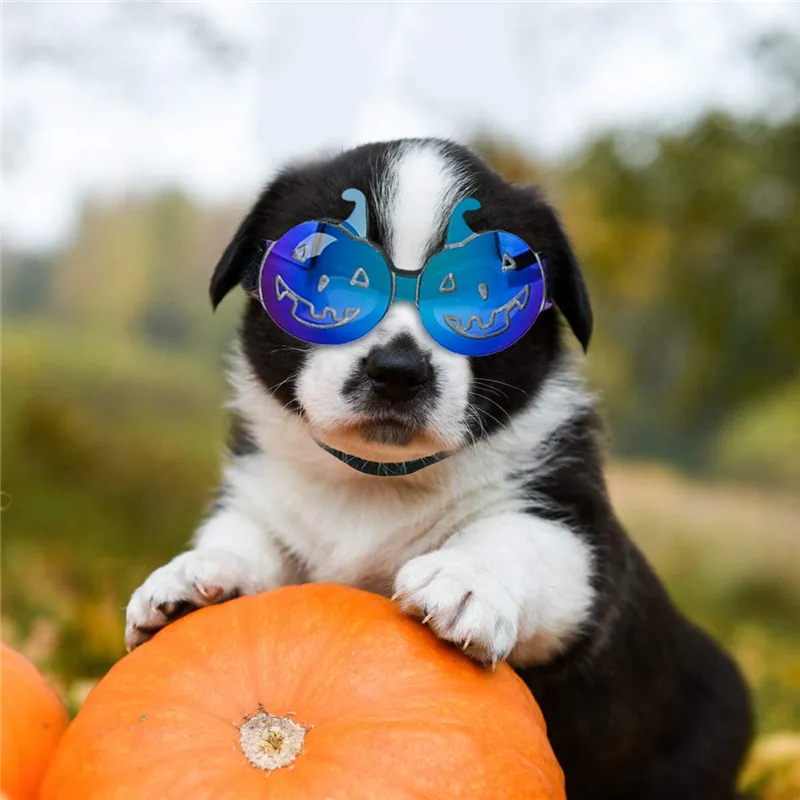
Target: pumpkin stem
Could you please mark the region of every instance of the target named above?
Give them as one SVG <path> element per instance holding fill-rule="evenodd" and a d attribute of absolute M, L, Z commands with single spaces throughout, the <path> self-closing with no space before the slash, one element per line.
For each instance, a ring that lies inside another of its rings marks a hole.
<path fill-rule="evenodd" d="M 239 727 L 241 749 L 252 766 L 267 771 L 291 765 L 301 752 L 307 729 L 288 717 L 280 717 L 272 715 L 259 706 L 259 710 L 254 716 L 248 716 Z"/>

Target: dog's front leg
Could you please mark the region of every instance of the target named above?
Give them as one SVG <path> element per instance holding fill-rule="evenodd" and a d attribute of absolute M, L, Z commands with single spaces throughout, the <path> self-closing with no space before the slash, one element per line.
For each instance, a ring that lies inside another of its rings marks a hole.
<path fill-rule="evenodd" d="M 255 593 L 282 585 L 287 579 L 285 557 L 267 530 L 236 508 L 224 507 L 211 516 L 200 528 L 195 537 L 193 549 L 178 555 L 165 565 L 154 571 L 133 594 L 127 608 L 125 640 L 129 650 L 145 642 L 170 622 L 200 607 L 221 602 L 242 595 Z"/>
<path fill-rule="evenodd" d="M 494 665 L 510 656 L 512 663 L 527 664 L 544 662 L 563 649 L 590 616 L 593 597 L 591 582 L 591 549 L 569 526 L 524 513 L 509 513 L 484 519 L 472 524 L 450 537 L 440 549 L 412 559 L 399 570 L 395 586 L 396 596 L 404 610 L 421 616 L 441 638 L 453 642 L 482 663 Z"/>

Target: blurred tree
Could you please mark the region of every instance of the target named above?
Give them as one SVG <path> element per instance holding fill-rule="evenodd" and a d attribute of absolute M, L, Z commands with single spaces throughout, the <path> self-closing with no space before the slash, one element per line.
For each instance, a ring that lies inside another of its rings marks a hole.
<path fill-rule="evenodd" d="M 32 315 L 45 311 L 50 299 L 54 268 L 54 260 L 50 255 L 2 252 L 3 280 L 4 287 L 1 298 L 3 315 Z"/>
<path fill-rule="evenodd" d="M 745 403 L 735 411 L 722 427 L 711 448 L 711 465 L 715 473 L 756 482 L 780 484 L 800 491 L 800 374 L 796 380 Z"/>
<path fill-rule="evenodd" d="M 800 115 L 775 121 L 743 120 L 712 112 L 684 130 L 668 134 L 630 131 L 600 136 L 560 170 L 539 167 L 512 145 L 480 137 L 475 145 L 506 177 L 523 182 L 543 180 L 563 214 L 590 283 L 597 314 L 597 332 L 590 366 L 596 384 L 602 387 L 619 453 L 675 458 L 689 465 L 702 465 L 710 442 L 722 423 L 744 403 L 796 376 L 800 320 L 796 307 L 800 283 Z"/>
<path fill-rule="evenodd" d="M 522 147 L 509 140 L 494 135 L 489 131 L 482 131 L 474 135 L 472 141 L 472 147 L 478 153 L 509 181 L 522 184 L 537 184 L 542 183 L 548 178 L 551 171 L 543 164 L 539 164 L 526 153 Z"/>
<path fill-rule="evenodd" d="M 154 341 L 175 345 L 187 345 L 191 337 L 190 306 L 185 299 L 192 289 L 191 284 L 197 233 L 202 224 L 199 213 L 185 196 L 178 192 L 170 191 L 157 196 L 148 204 L 147 215 L 148 232 L 153 244 L 153 256 L 149 265 L 149 302 L 140 319 L 140 324 L 146 336 Z"/>
<path fill-rule="evenodd" d="M 567 170 L 564 179 L 577 201 L 564 209 L 595 286 L 601 326 L 607 325 L 629 365 L 628 378 L 638 394 L 634 408 L 622 402 L 628 425 L 625 449 L 646 437 L 664 455 L 675 455 L 674 446 L 691 458 L 699 456 L 721 420 L 747 398 L 792 378 L 797 367 L 796 342 L 800 340 L 800 322 L 794 306 L 800 291 L 800 118 L 771 125 L 761 121 L 740 121 L 714 113 L 701 120 L 686 132 L 647 139 L 653 156 L 644 163 L 626 158 L 630 143 L 613 135 L 599 139 Z"/>
<path fill-rule="evenodd" d="M 155 196 L 130 197 L 113 205 L 86 203 L 77 237 L 68 250 L 56 258 L 52 271 L 50 306 L 61 319 L 77 326 L 111 335 L 124 334 L 144 338 L 155 344 L 186 349 L 220 351 L 230 334 L 236 304 L 227 304 L 222 311 L 223 323 L 211 326 L 207 288 L 212 270 L 241 213 L 238 208 L 205 210 L 194 204 L 179 191 L 167 190 Z M 11 276 L 11 298 L 19 298 L 34 291 L 28 286 L 34 275 L 17 270 Z"/>
<path fill-rule="evenodd" d="M 795 115 L 800 111 L 800 38 L 788 31 L 779 28 L 757 38 L 751 46 L 751 54 L 756 65 L 765 73 L 769 80 L 766 84 L 766 90 L 771 101 L 770 106 L 771 116 L 777 118 Z"/>
<path fill-rule="evenodd" d="M 131 197 L 117 206 L 108 208 L 96 202 L 85 204 L 78 236 L 72 246 L 58 262 L 53 288 L 55 308 L 68 320 L 101 329 L 129 331 L 149 300 L 148 293 L 148 272 L 152 257 L 152 242 L 145 227 L 147 219 L 146 210 Z"/>

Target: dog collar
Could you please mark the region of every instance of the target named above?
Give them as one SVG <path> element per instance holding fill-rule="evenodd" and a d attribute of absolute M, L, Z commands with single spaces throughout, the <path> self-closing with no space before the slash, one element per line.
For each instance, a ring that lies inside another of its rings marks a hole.
<path fill-rule="evenodd" d="M 439 462 L 449 457 L 450 453 L 442 452 L 415 460 L 399 462 L 382 462 L 370 461 L 332 448 L 319 441 L 316 442 L 320 447 L 350 467 L 364 474 L 383 477 L 393 477 L 410 475 L 426 467 Z"/>

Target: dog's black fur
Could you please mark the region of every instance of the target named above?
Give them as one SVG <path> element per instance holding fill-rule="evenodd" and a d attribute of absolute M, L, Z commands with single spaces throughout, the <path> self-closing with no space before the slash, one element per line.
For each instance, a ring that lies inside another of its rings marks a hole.
<path fill-rule="evenodd" d="M 535 513 L 565 521 L 593 547 L 596 597 L 591 622 L 567 650 L 546 665 L 517 669 L 543 709 L 552 746 L 564 770 L 569 800 L 733 800 L 737 775 L 751 736 L 751 715 L 746 687 L 732 660 L 675 609 L 648 563 L 624 532 L 611 507 L 605 485 L 596 416 L 590 412 L 572 420 L 569 432 L 559 431 L 556 460 L 561 466 L 529 481 L 530 494 L 537 499 Z M 376 190 L 396 143 L 361 146 L 330 160 L 298 165 L 283 172 L 269 185 L 242 224 L 215 271 L 209 292 L 215 307 L 243 278 L 262 252 L 262 240 L 276 238 L 293 226 L 309 219 L 345 219 L 352 205 L 339 196 L 346 187 L 360 188 L 373 208 Z M 537 190 L 509 185 L 472 153 L 452 143 L 443 143 L 446 153 L 468 173 L 471 192 L 483 206 L 466 217 L 474 230 L 505 230 L 517 234 L 547 256 L 549 295 L 585 350 L 592 333 L 592 315 L 587 290 L 569 243 L 555 214 Z M 499 354 L 470 360 L 474 375 L 516 387 L 486 404 L 477 394 L 472 400 L 485 416 L 475 424 L 474 438 L 492 433 L 503 413 L 512 416 L 534 395 L 561 356 L 564 346 L 556 311 L 543 312 L 528 335 Z M 302 344 L 274 325 L 256 300 L 249 301 L 242 326 L 243 352 L 259 378 L 287 407 L 299 411 L 293 379 Z M 376 215 L 372 215 L 368 238 L 382 246 L 387 235 Z M 233 442 L 237 451 L 246 452 L 252 444 L 240 429 Z"/>
<path fill-rule="evenodd" d="M 735 796 L 735 781 L 753 731 L 747 689 L 735 664 L 706 636 L 676 610 L 649 564 L 624 532 L 609 503 L 602 472 L 596 420 L 589 416 L 574 420 L 572 436 L 564 443 L 566 461 L 543 479 L 531 481 L 531 492 L 551 498 L 558 518 L 585 532 L 595 549 L 595 585 L 597 595 L 591 627 L 565 653 L 546 665 L 522 670 L 521 675 L 536 697 L 547 720 L 549 737 L 567 778 L 570 799 L 727 800 Z"/>

